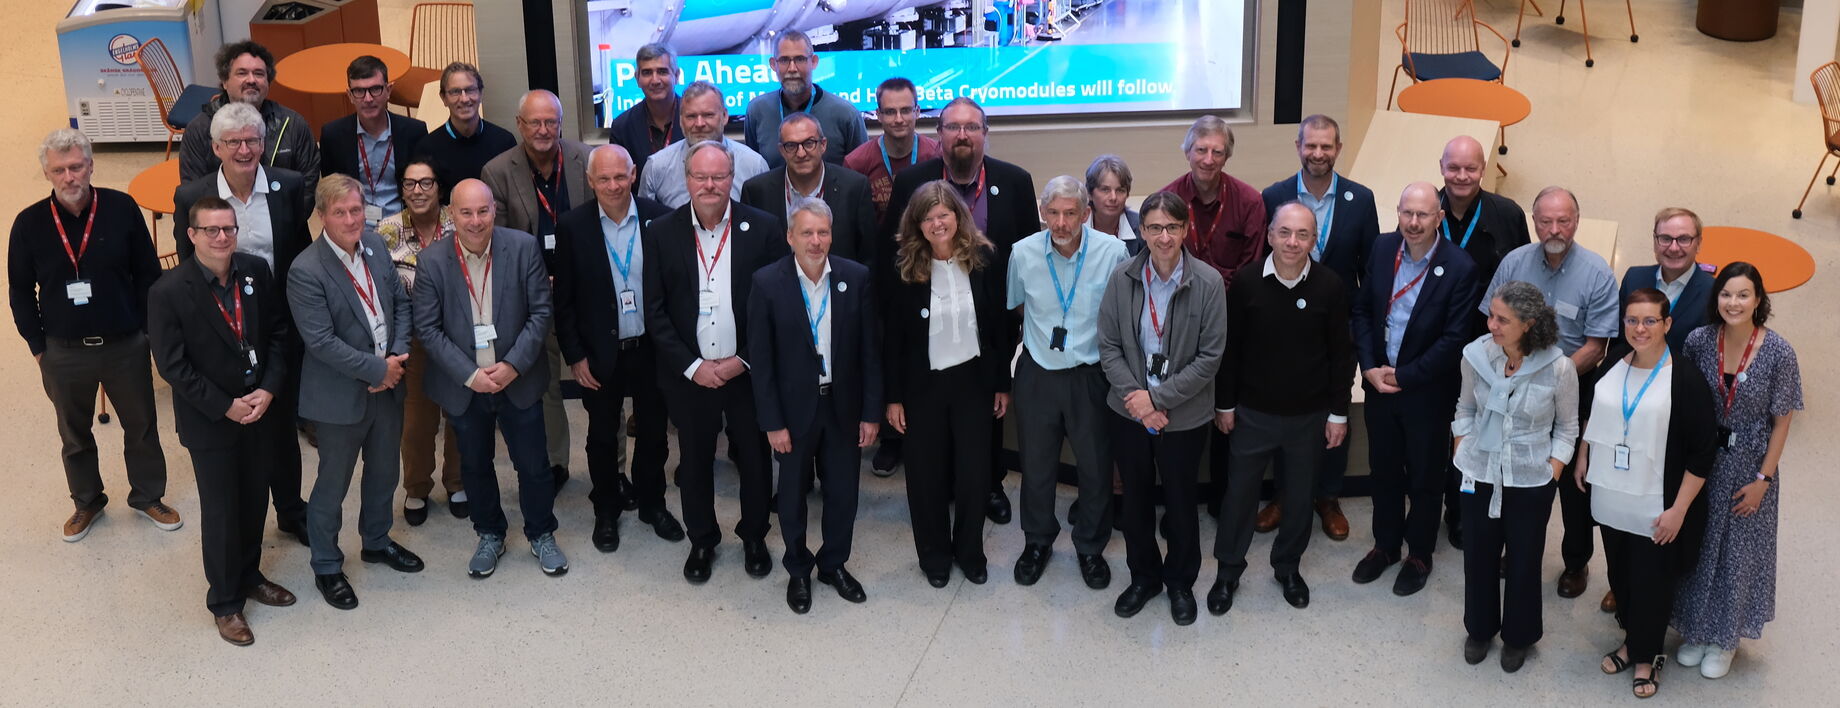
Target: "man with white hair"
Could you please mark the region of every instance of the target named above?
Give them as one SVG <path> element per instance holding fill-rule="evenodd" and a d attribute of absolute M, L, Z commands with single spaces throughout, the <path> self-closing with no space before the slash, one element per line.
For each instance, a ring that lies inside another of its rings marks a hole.
<path fill-rule="evenodd" d="M 679 120 L 684 138 L 653 154 L 641 176 L 637 192 L 638 196 L 656 201 L 674 209 L 691 202 L 692 190 L 686 183 L 686 155 L 691 147 L 701 142 L 718 141 L 726 147 L 733 163 L 730 198 L 739 201 L 742 184 L 753 177 L 768 171 L 770 167 L 761 155 L 744 144 L 729 139 L 722 134 L 730 116 L 721 89 L 709 82 L 700 80 L 687 85 L 679 101 Z"/>
<path fill-rule="evenodd" d="M 1027 543 L 1013 570 L 1017 584 L 1032 585 L 1040 578 L 1061 528 L 1053 512 L 1062 445 L 1070 442 L 1077 461 L 1079 495 L 1072 517 L 1072 535 L 1083 579 L 1093 590 L 1108 587 L 1111 573 L 1102 553 L 1112 533 L 1113 465 L 1106 426 L 1108 383 L 1101 369 L 1097 332 L 1102 296 L 1113 270 L 1129 256 L 1122 240 L 1087 227 L 1091 197 L 1080 179 L 1064 175 L 1050 179 L 1038 198 L 1040 213 L 1049 228 L 1015 242 L 1008 264 L 1008 308 L 1022 310 L 1024 353 L 1016 367 L 1013 395 L 1022 474 L 1021 523 Z"/>
<path fill-rule="evenodd" d="M 149 288 L 161 275 L 154 246 L 134 200 L 122 192 L 92 187 L 93 161 L 91 143 L 81 132 L 66 128 L 51 132 L 38 147 L 41 169 L 54 190 L 50 196 L 26 207 L 13 221 L 8 254 L 9 295 L 16 327 L 40 367 L 45 391 L 52 404 L 62 445 L 62 461 L 75 511 L 64 524 L 62 538 L 69 543 L 83 539 L 108 500 L 100 472 L 95 439 L 91 431 L 98 386 L 106 388 L 120 421 L 130 506 L 163 530 L 173 531 L 183 524 L 177 512 L 163 503 L 167 471 L 158 431 L 145 331 Z"/>

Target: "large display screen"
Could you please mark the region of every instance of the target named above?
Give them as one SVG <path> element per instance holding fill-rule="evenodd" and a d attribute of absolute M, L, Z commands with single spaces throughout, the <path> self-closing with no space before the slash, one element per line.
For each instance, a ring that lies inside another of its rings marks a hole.
<path fill-rule="evenodd" d="M 595 101 L 602 125 L 643 98 L 635 80 L 634 55 L 645 43 L 662 43 L 678 55 L 679 86 L 705 79 L 723 89 L 731 115 L 741 116 L 751 98 L 779 88 L 769 60 L 779 33 L 796 28 L 812 36 L 819 59 L 813 78 L 828 91 L 852 101 L 861 110 L 874 111 L 874 88 L 887 77 L 904 76 L 919 86 L 921 110 L 936 110 L 955 97 L 969 96 L 996 115 L 1048 115 L 1237 109 L 1245 104 L 1247 48 L 1252 44 L 1245 0 L 632 0 L 586 0 Z"/>

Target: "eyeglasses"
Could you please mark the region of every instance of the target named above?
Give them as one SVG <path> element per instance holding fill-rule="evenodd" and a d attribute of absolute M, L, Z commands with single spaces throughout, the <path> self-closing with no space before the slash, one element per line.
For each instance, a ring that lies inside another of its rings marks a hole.
<path fill-rule="evenodd" d="M 451 99 L 457 99 L 466 96 L 477 97 L 481 95 L 481 89 L 477 86 L 469 86 L 467 87 L 458 87 L 442 90 L 442 95 Z"/>
<path fill-rule="evenodd" d="M 532 119 L 528 120 L 521 117 L 517 119 L 520 124 L 529 125 L 542 129 L 554 130 L 560 127 L 560 121 L 555 119 Z"/>
<path fill-rule="evenodd" d="M 808 66 L 813 59 L 807 55 L 798 55 L 796 56 L 782 56 L 773 58 L 773 63 L 783 67 L 790 67 L 794 66 L 801 67 Z"/>
<path fill-rule="evenodd" d="M 982 123 L 950 123 L 939 125 L 940 133 L 963 134 L 978 133 L 984 131 L 985 127 Z"/>
<path fill-rule="evenodd" d="M 203 234 L 210 238 L 216 238 L 222 235 L 230 236 L 234 237 L 239 231 L 239 226 L 208 226 L 206 227 L 190 227 L 195 231 Z"/>
<path fill-rule="evenodd" d="M 915 107 L 907 106 L 896 108 L 877 108 L 877 115 L 884 117 L 910 117 L 915 115 L 916 111 Z"/>
<path fill-rule="evenodd" d="M 1421 221 L 1434 219 L 1437 215 L 1435 213 L 1422 211 L 1400 210 L 1397 213 L 1399 220 L 1406 220 Z"/>
<path fill-rule="evenodd" d="M 435 178 L 425 178 L 417 180 L 410 180 L 406 179 L 402 181 L 402 186 L 405 191 L 432 191 L 438 186 Z"/>
<path fill-rule="evenodd" d="M 1167 234 L 1179 234 L 1185 231 L 1186 225 L 1180 222 L 1165 224 L 1143 224 L 1142 229 L 1145 235 L 1153 236 Z"/>
<path fill-rule="evenodd" d="M 258 137 L 246 138 L 220 139 L 217 142 L 221 145 L 234 149 L 246 147 L 253 148 L 261 148 L 263 144 L 263 139 Z"/>
<path fill-rule="evenodd" d="M 1648 318 L 1624 317 L 1623 324 L 1629 328 L 1634 328 L 1640 326 L 1646 328 L 1653 328 L 1663 321 L 1661 318 L 1650 317 Z"/>
<path fill-rule="evenodd" d="M 825 139 L 820 137 L 818 138 L 810 138 L 803 141 L 782 141 L 779 145 L 782 151 L 795 154 L 809 152 L 815 152 L 821 149 Z"/>
<path fill-rule="evenodd" d="M 1655 234 L 1654 239 L 1656 244 L 1663 247 L 1676 246 L 1689 246 L 1699 238 L 1696 236 L 1672 236 L 1661 234 Z"/>
<path fill-rule="evenodd" d="M 348 94 L 354 98 L 374 98 L 386 95 L 390 87 L 386 84 L 384 85 L 363 86 L 361 87 L 356 86 L 348 88 Z"/>

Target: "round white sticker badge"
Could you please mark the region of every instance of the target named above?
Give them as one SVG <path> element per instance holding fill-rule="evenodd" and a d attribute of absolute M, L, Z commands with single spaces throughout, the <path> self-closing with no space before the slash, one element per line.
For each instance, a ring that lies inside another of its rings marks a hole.
<path fill-rule="evenodd" d="M 750 228 L 749 222 L 742 222 L 740 225 L 740 230 L 744 232 L 748 231 Z"/>
<path fill-rule="evenodd" d="M 1444 269 L 1442 266 L 1438 266 L 1433 269 L 1433 275 L 1440 277 L 1444 274 Z"/>
<path fill-rule="evenodd" d="M 1296 299 L 1296 307 L 1300 310 L 1305 309 L 1307 304 L 1306 300 L 1302 298 Z"/>

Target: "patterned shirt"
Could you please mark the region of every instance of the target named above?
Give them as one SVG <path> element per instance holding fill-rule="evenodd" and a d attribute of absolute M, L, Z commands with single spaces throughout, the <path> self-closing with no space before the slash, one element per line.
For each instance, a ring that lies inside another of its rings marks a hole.
<path fill-rule="evenodd" d="M 410 213 L 406 210 L 385 218 L 377 224 L 376 229 L 384 240 L 406 292 L 412 291 L 416 267 L 417 255 L 425 248 L 409 226 Z M 455 226 L 447 208 L 443 207 L 439 213 L 440 226 L 436 241 L 453 238 Z"/>

